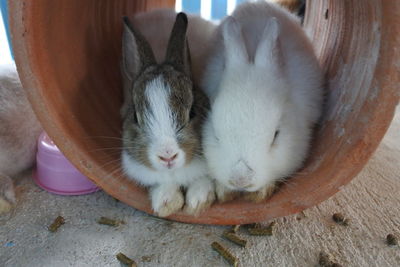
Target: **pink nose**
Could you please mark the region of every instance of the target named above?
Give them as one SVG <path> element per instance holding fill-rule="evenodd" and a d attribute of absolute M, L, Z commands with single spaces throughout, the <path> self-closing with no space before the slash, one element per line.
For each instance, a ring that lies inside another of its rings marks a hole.
<path fill-rule="evenodd" d="M 161 160 L 168 163 L 168 164 L 172 162 L 174 160 L 175 160 L 178 155 L 178 153 L 177 153 L 171 157 L 167 158 L 166 157 L 158 156 L 160 159 Z"/>

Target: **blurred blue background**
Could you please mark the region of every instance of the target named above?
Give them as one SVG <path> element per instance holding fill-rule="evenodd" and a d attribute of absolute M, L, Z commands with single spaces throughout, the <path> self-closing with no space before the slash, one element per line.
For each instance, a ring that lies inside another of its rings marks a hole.
<path fill-rule="evenodd" d="M 176 7 L 177 11 L 183 11 L 189 13 L 199 14 L 206 19 L 208 19 L 216 21 L 220 20 L 224 17 L 232 12 L 235 6 L 247 0 L 176 0 Z"/>
<path fill-rule="evenodd" d="M 190 13 L 198 14 L 205 18 L 210 20 L 217 21 L 228 15 L 234 10 L 235 6 L 247 0 L 176 0 L 176 7 L 177 11 L 184 11 Z M 8 25 L 8 11 L 7 0 L 0 0 L 1 15 L 0 22 L 0 64 L 9 63 L 13 61 L 12 51 L 11 46 L 11 38 Z"/>
<path fill-rule="evenodd" d="M 7 0 L 0 0 L 1 17 L 0 20 L 0 64 L 3 64 L 12 62 L 12 54 L 10 50 L 11 42 L 9 29 L 8 24 L 8 11 Z"/>

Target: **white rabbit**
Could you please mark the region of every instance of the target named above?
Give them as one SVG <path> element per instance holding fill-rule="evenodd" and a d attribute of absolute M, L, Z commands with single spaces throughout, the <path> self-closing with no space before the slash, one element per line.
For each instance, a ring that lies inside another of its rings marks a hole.
<path fill-rule="evenodd" d="M 271 195 L 274 190 L 276 182 L 291 175 L 301 167 L 308 153 L 313 128 L 321 114 L 323 98 L 323 73 L 314 53 L 312 45 L 301 27 L 297 18 L 286 10 L 274 4 L 263 2 L 241 4 L 231 16 L 226 18 L 217 29 L 214 39 L 215 46 L 211 54 L 205 74 L 204 86 L 211 99 L 211 111 L 206 123 L 203 143 L 204 151 L 212 176 L 217 180 L 216 191 L 219 201 L 227 201 L 236 196 L 238 192 L 244 192 L 244 197 L 250 200 L 259 201 Z"/>
<path fill-rule="evenodd" d="M 124 78 L 125 99 L 126 107 L 123 125 L 123 139 L 122 166 L 125 173 L 140 184 L 151 188 L 149 193 L 154 212 L 162 217 L 167 216 L 181 209 L 184 204 L 184 197 L 180 187 L 187 188 L 185 212 L 192 214 L 197 214 L 203 209 L 211 205 L 215 198 L 213 182 L 208 178 L 208 168 L 202 153 L 201 138 L 204 119 L 209 108 L 209 103 L 205 94 L 194 85 L 191 79 L 191 68 L 189 52 L 186 36 L 188 20 L 184 13 L 168 17 L 172 20 L 167 22 L 149 20 L 145 14 L 135 17 L 133 26 L 126 17 L 123 38 L 123 62 L 122 67 Z M 146 36 L 153 41 L 153 45 L 146 40 Z M 163 55 L 157 50 L 163 50 Z"/>

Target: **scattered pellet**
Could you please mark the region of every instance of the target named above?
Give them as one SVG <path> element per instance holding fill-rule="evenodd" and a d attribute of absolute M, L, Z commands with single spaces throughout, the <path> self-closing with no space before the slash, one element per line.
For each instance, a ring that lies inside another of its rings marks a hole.
<path fill-rule="evenodd" d="M 49 231 L 52 232 L 56 232 L 60 226 L 64 224 L 65 223 L 65 219 L 61 216 L 58 216 L 54 221 L 48 228 Z"/>
<path fill-rule="evenodd" d="M 319 266 L 324 267 L 341 267 L 341 265 L 337 263 L 332 260 L 330 255 L 324 252 L 320 252 L 319 257 Z"/>
<path fill-rule="evenodd" d="M 230 231 L 230 232 L 237 233 L 238 232 L 241 225 L 236 225 L 232 226 L 231 230 Z"/>
<path fill-rule="evenodd" d="M 211 245 L 214 250 L 218 253 L 230 264 L 235 267 L 239 266 L 238 265 L 238 259 L 233 255 L 225 248 L 220 244 L 217 242 L 213 242 Z"/>
<path fill-rule="evenodd" d="M 152 258 L 152 256 L 142 256 L 141 258 L 142 262 L 151 262 Z"/>
<path fill-rule="evenodd" d="M 106 217 L 101 217 L 98 221 L 99 224 L 107 225 L 115 227 L 119 226 L 121 224 L 125 224 L 125 222 L 120 220 L 111 219 Z"/>
<path fill-rule="evenodd" d="M 344 226 L 348 226 L 349 224 L 349 219 L 347 219 L 343 216 L 344 215 L 340 213 L 337 213 L 333 214 L 332 218 L 336 223 Z"/>
<path fill-rule="evenodd" d="M 247 243 L 247 240 L 243 239 L 238 236 L 233 232 L 224 232 L 223 235 L 223 237 L 232 242 L 242 247 L 246 247 Z"/>
<path fill-rule="evenodd" d="M 297 214 L 296 219 L 297 220 L 299 221 L 305 218 L 306 218 L 306 216 L 304 212 L 305 211 L 301 211 L 301 212 Z"/>
<path fill-rule="evenodd" d="M 248 228 L 248 231 L 250 235 L 258 235 L 269 236 L 273 235 L 273 228 L 275 224 L 275 222 L 271 222 L 268 226 L 264 227 L 263 227 L 259 224 L 254 224 L 254 226 Z"/>
<path fill-rule="evenodd" d="M 260 228 L 262 227 L 261 224 L 257 223 L 251 223 L 253 224 L 248 224 L 240 225 L 247 229 L 252 228 Z"/>
<path fill-rule="evenodd" d="M 135 261 L 129 258 L 125 255 L 122 253 L 118 253 L 116 256 L 117 260 L 124 264 L 130 267 L 136 267 L 137 265 Z"/>
<path fill-rule="evenodd" d="M 389 246 L 396 246 L 398 245 L 398 241 L 395 235 L 392 234 L 388 234 L 386 238 L 386 241 Z"/>

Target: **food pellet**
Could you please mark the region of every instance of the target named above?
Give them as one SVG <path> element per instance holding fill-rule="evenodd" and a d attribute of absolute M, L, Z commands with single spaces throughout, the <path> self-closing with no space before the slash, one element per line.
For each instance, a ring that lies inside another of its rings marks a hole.
<path fill-rule="evenodd" d="M 319 266 L 324 267 L 341 267 L 341 265 L 337 263 L 332 260 L 330 255 L 324 252 L 320 252 L 319 257 Z"/>
<path fill-rule="evenodd" d="M 230 231 L 234 233 L 237 233 L 238 232 L 241 225 L 236 225 L 232 226 L 232 227 Z"/>
<path fill-rule="evenodd" d="M 248 229 L 249 234 L 252 235 L 269 236 L 273 235 L 273 230 L 275 223 L 276 222 L 272 222 L 266 227 L 261 227 L 261 225 L 257 224 L 249 228 Z"/>
<path fill-rule="evenodd" d="M 230 264 L 235 267 L 239 266 L 238 265 L 238 259 L 233 255 L 225 248 L 220 244 L 217 242 L 213 242 L 211 245 L 214 250 L 218 253 Z"/>
<path fill-rule="evenodd" d="M 116 256 L 117 260 L 124 264 L 130 267 L 136 267 L 137 265 L 135 261 L 129 258 L 125 255 L 122 253 L 118 253 Z"/>
<path fill-rule="evenodd" d="M 121 224 L 125 224 L 125 222 L 123 221 L 112 219 L 105 217 L 101 217 L 98 221 L 99 224 L 107 225 L 115 227 L 120 225 Z"/>
<path fill-rule="evenodd" d="M 333 213 L 332 219 L 338 224 L 340 224 L 346 226 L 349 224 L 349 220 L 344 217 L 341 213 L 335 213 L 334 215 Z"/>
<path fill-rule="evenodd" d="M 398 245 L 398 241 L 395 235 L 391 234 L 388 234 L 386 238 L 386 241 L 389 246 L 394 246 Z"/>
<path fill-rule="evenodd" d="M 234 233 L 232 232 L 224 232 L 223 235 L 223 237 L 232 242 L 242 247 L 246 247 L 247 243 L 247 240 L 241 238 Z"/>
<path fill-rule="evenodd" d="M 65 223 L 65 219 L 61 216 L 58 216 L 54 221 L 48 228 L 49 231 L 52 232 L 56 232 L 59 228 L 59 227 Z"/>

